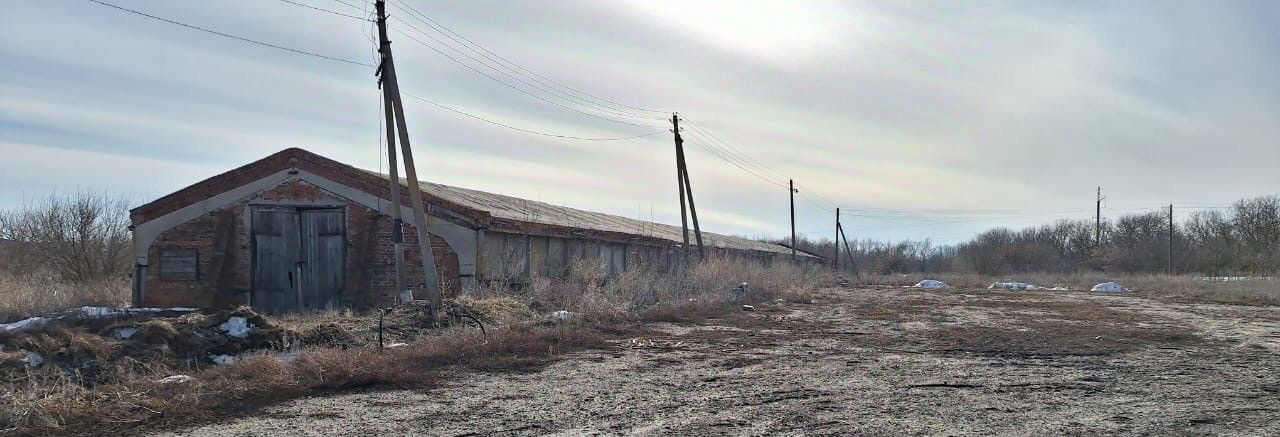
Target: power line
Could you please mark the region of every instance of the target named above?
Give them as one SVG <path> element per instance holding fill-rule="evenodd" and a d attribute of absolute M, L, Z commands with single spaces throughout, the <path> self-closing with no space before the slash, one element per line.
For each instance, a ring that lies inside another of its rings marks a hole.
<path fill-rule="evenodd" d="M 372 13 L 372 11 L 368 9 L 368 2 L 363 3 L 363 7 L 354 5 L 346 1 L 342 0 L 332 0 L 338 3 L 345 5 L 354 9 L 362 10 L 362 13 Z"/>
<path fill-rule="evenodd" d="M 397 18 L 397 20 L 430 39 L 471 60 L 487 67 L 516 81 L 551 95 L 571 101 L 575 101 L 592 109 L 619 116 L 650 120 L 664 120 L 667 118 L 643 114 L 639 114 L 632 111 L 622 110 L 590 100 L 585 99 L 564 91 L 555 89 L 555 84 L 547 85 L 546 81 L 523 73 L 518 69 L 507 65 L 512 63 L 479 46 L 425 16 L 409 5 L 404 5 L 414 11 L 412 13 L 394 4 L 392 5 L 414 19 L 484 59 L 479 59 L 458 49 L 454 45 L 439 39 L 412 24 Z"/>
<path fill-rule="evenodd" d="M 520 128 L 492 120 L 447 106 L 435 102 L 412 94 L 402 92 L 403 95 L 423 102 L 445 110 L 498 126 L 525 133 L 543 136 L 567 139 L 589 141 L 616 141 L 640 138 L 665 133 L 665 130 L 661 130 L 644 134 L 625 137 L 603 138 L 582 137 L 567 135 L 547 133 Z"/>
<path fill-rule="evenodd" d="M 702 148 L 718 158 L 749 174 L 773 185 L 783 188 L 788 188 L 787 185 L 773 180 L 759 174 L 741 165 L 737 162 L 729 158 L 717 149 L 709 147 L 701 142 L 702 141 L 696 142 L 689 141 L 689 142 Z"/>
<path fill-rule="evenodd" d="M 397 18 L 397 21 L 407 26 L 412 30 L 442 46 L 447 48 L 455 53 L 520 83 L 552 96 L 563 98 L 563 93 L 558 94 L 553 90 L 549 90 L 540 85 L 532 83 L 505 70 L 497 67 L 460 50 L 447 42 L 439 39 L 418 27 L 401 19 Z M 535 96 L 547 102 L 588 115 L 592 115 L 558 103 L 552 102 L 541 97 Z M 626 117 L 636 117 L 634 115 L 613 111 L 609 111 L 607 107 L 605 112 L 615 115 L 620 115 Z M 640 118 L 655 120 L 659 118 L 645 116 Z M 612 121 L 617 121 L 604 117 L 596 117 Z M 515 87 L 509 83 L 502 82 L 510 87 Z M 460 62 L 451 56 L 449 57 L 456 62 Z M 422 40 L 417 42 L 425 44 Z M 533 96 L 533 94 L 527 92 L 525 93 Z"/>
<path fill-rule="evenodd" d="M 658 126 L 640 124 L 604 117 L 596 114 L 588 113 L 572 107 L 548 99 L 502 80 L 461 61 L 456 58 L 425 42 L 405 32 L 395 29 L 396 32 L 425 47 L 476 73 L 536 99 L 584 115 L 616 123 L 624 124 L 641 127 L 654 128 Z"/>
<path fill-rule="evenodd" d="M 406 2 L 398 2 L 411 11 L 410 16 L 423 22 L 450 38 L 473 50 L 477 50 L 493 57 L 485 56 L 485 57 L 523 71 L 547 83 L 568 91 L 602 102 L 633 110 L 654 113 L 667 114 L 671 111 L 642 108 L 624 104 L 590 94 L 566 85 L 537 73 L 486 48 L 482 45 L 454 31 L 448 27 L 431 18 Z M 657 119 L 665 119 L 664 116 Z"/>
<path fill-rule="evenodd" d="M 772 173 L 781 179 L 787 179 L 784 175 L 774 170 L 767 165 L 755 159 L 741 150 L 735 147 L 712 132 L 708 128 L 700 127 L 698 122 L 689 122 L 691 128 L 704 134 L 715 142 L 734 152 L 745 161 L 753 165 L 754 167 L 766 172 Z"/>
<path fill-rule="evenodd" d="M 289 0 L 280 0 L 278 1 L 302 7 L 324 12 L 331 14 L 355 19 L 363 21 L 373 21 L 365 18 L 327 9 Z"/>
<path fill-rule="evenodd" d="M 290 48 L 278 45 L 225 33 L 184 23 L 135 10 L 98 0 L 87 0 L 94 3 L 137 15 L 196 30 L 228 38 L 263 46 L 309 56 L 345 63 L 370 67 L 375 67 L 375 65 L 353 60 L 334 57 L 297 49 Z"/>

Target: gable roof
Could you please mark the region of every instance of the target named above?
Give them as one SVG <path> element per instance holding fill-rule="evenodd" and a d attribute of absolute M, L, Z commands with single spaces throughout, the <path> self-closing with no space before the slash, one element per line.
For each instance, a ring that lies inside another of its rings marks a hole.
<path fill-rule="evenodd" d="M 481 226 L 504 232 L 521 232 L 533 225 L 567 230 L 571 233 L 582 231 L 643 240 L 656 240 L 678 244 L 683 243 L 682 231 L 679 227 L 557 205 L 499 194 L 429 182 L 419 182 L 424 200 L 434 208 L 443 208 L 467 218 Z M 197 183 L 130 211 L 136 225 L 223 191 L 289 168 L 300 168 L 383 198 L 390 198 L 386 175 L 353 167 L 299 148 L 291 148 Z M 703 231 L 704 244 L 709 247 L 777 254 L 791 254 L 790 249 L 780 245 Z M 401 202 L 407 204 L 407 186 Z M 818 258 L 812 255 L 801 252 L 797 256 Z"/>

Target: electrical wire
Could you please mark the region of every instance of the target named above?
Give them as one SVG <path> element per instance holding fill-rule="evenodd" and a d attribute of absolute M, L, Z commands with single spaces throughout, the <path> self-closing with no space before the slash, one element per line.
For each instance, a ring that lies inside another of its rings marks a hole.
<path fill-rule="evenodd" d="M 356 19 L 356 20 L 367 21 L 367 18 L 365 18 L 327 9 L 289 0 L 279 0 L 279 1 L 290 4 L 318 11 L 320 11 L 339 16 Z"/>
<path fill-rule="evenodd" d="M 316 53 L 287 47 L 225 33 L 189 24 L 124 7 L 98 0 L 87 0 L 87 1 L 126 12 L 164 22 L 224 37 L 267 47 L 299 54 L 311 56 L 328 60 L 370 67 L 374 67 L 375 65 L 353 60 L 329 56 Z"/>
<path fill-rule="evenodd" d="M 427 21 L 402 8 L 395 4 L 391 5 L 421 23 L 450 39 L 457 44 L 480 56 L 478 58 L 460 50 L 453 45 L 434 36 L 413 24 L 398 18 L 396 20 L 429 39 L 472 61 L 488 68 L 511 79 L 550 95 L 566 100 L 573 104 L 585 104 L 587 108 L 618 116 L 650 120 L 665 120 L 665 117 L 658 117 L 618 109 L 582 98 L 547 85 L 541 81 L 507 65 L 497 58 L 491 56 L 487 50 L 481 50 L 468 45 L 465 38 L 460 39 L 436 26 L 435 20 Z"/>
<path fill-rule="evenodd" d="M 694 130 L 699 132 L 710 138 L 711 140 L 736 153 L 737 156 L 761 171 L 771 173 L 781 179 L 787 179 L 784 175 L 774 170 L 767 165 L 755 159 L 741 150 L 730 144 L 708 129 L 709 128 L 700 127 L 700 123 L 684 118 L 683 120 Z"/>
<path fill-rule="evenodd" d="M 624 137 L 602 138 L 582 137 L 569 135 L 555 134 L 536 131 L 520 128 L 472 114 L 408 93 L 402 92 L 404 96 L 412 98 L 445 110 L 501 127 L 525 133 L 543 136 L 567 139 L 589 141 L 616 141 L 640 138 L 664 133 L 666 132 L 661 130 L 638 135 Z"/>
<path fill-rule="evenodd" d="M 638 111 L 667 114 L 672 111 L 659 110 L 644 108 L 628 105 L 593 95 L 589 93 L 576 89 L 537 73 L 486 48 L 482 45 L 456 32 L 425 14 L 406 2 L 398 1 L 392 6 L 401 7 L 395 4 L 401 4 L 410 11 L 410 16 L 421 21 L 446 36 L 473 50 L 478 50 L 478 53 L 483 52 L 487 58 L 525 72 L 548 84 L 582 96 L 619 107 Z"/>
<path fill-rule="evenodd" d="M 595 114 L 585 112 L 580 110 L 546 98 L 504 81 L 474 67 L 407 33 L 395 28 L 396 32 L 425 47 L 474 72 L 519 92 L 547 103 L 587 116 L 616 123 L 640 127 L 654 128 L 659 126 L 640 124 L 605 117 Z"/>

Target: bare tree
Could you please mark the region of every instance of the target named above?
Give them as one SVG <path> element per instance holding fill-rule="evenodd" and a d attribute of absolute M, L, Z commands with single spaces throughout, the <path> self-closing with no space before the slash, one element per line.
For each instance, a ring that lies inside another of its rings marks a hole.
<path fill-rule="evenodd" d="M 96 191 L 82 190 L 70 195 L 54 194 L 42 199 L 34 200 L 16 209 L 0 212 L 0 239 L 7 240 L 5 268 L 10 270 L 47 269 L 57 273 L 65 281 L 84 282 L 124 276 L 128 270 L 129 258 L 128 249 L 130 240 L 127 198 Z"/>

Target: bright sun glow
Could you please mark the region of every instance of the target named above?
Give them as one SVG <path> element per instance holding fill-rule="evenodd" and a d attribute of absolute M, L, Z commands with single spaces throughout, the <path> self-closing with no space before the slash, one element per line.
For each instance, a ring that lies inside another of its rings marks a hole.
<path fill-rule="evenodd" d="M 675 5 L 657 2 L 628 0 L 620 3 L 630 9 L 646 14 L 662 24 L 715 48 L 777 64 L 789 64 L 802 62 L 818 57 L 850 35 L 857 26 L 856 16 L 840 4 L 833 2 L 787 2 L 754 0 L 726 2 L 708 1 L 690 1 Z"/>

